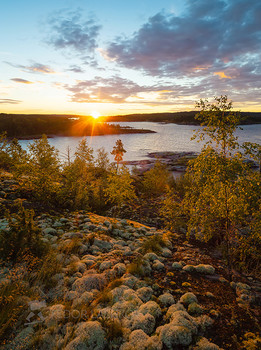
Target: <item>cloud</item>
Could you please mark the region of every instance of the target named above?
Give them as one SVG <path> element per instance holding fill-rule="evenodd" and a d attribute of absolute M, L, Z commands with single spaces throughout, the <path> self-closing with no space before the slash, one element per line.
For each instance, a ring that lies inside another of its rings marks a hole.
<path fill-rule="evenodd" d="M 248 63 L 252 55 L 261 55 L 261 3 L 256 0 L 218 0 L 210 2 L 209 0 L 190 0 L 184 13 L 178 16 L 164 12 L 161 12 L 150 18 L 130 37 L 120 36 L 110 43 L 103 53 L 103 57 L 116 62 L 124 67 L 141 70 L 151 75 L 179 77 L 197 75 L 202 74 L 202 70 L 194 69 L 198 67 L 210 67 L 203 72 L 207 74 L 224 70 L 232 63 L 243 64 Z"/>
<path fill-rule="evenodd" d="M 88 19 L 84 20 L 81 15 L 80 10 L 68 12 L 63 10 L 55 14 L 49 19 L 47 23 L 49 27 L 49 36 L 45 41 L 56 49 L 67 49 L 74 53 L 82 55 L 90 54 L 94 54 L 95 49 L 98 47 L 97 40 L 101 26 L 97 24 L 95 20 L 89 17 Z"/>
<path fill-rule="evenodd" d="M 39 63 L 35 62 L 30 65 L 24 65 L 16 64 L 9 62 L 5 61 L 3 62 L 15 68 L 18 68 L 25 72 L 33 73 L 50 74 L 54 74 L 55 72 L 53 69 L 46 65 Z"/>
<path fill-rule="evenodd" d="M 22 102 L 23 101 L 12 99 L 0 99 L 0 103 L 3 104 L 18 104 Z"/>
<path fill-rule="evenodd" d="M 226 72 L 221 71 L 219 72 L 214 72 L 214 76 L 215 75 L 219 76 L 220 79 L 232 79 L 231 76 L 228 76 L 224 73 Z"/>
<path fill-rule="evenodd" d="M 71 93 L 71 101 L 82 103 L 92 102 L 107 103 L 122 103 L 126 102 L 131 103 L 152 103 L 151 98 L 158 103 L 166 102 L 171 97 L 166 95 L 166 91 L 174 93 L 173 87 L 163 85 L 147 86 L 140 85 L 128 79 L 117 76 L 113 76 L 109 78 L 97 77 L 91 80 L 78 81 L 75 85 L 67 85 L 63 86 Z"/>
<path fill-rule="evenodd" d="M 71 66 L 66 70 L 69 71 L 76 73 L 82 73 L 86 72 L 79 66 L 73 65 Z"/>
<path fill-rule="evenodd" d="M 33 84 L 33 82 L 23 79 L 19 78 L 12 78 L 11 80 L 18 83 L 29 84 Z"/>

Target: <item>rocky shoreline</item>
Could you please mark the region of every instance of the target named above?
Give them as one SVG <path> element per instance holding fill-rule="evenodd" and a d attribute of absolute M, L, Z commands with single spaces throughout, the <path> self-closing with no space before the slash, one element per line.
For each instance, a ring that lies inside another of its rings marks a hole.
<path fill-rule="evenodd" d="M 138 173 L 142 174 L 150 169 L 154 166 L 157 161 L 159 161 L 165 165 L 167 169 L 171 172 L 178 172 L 182 174 L 186 171 L 187 166 L 187 162 L 191 159 L 195 158 L 199 154 L 195 152 L 173 152 L 167 151 L 165 152 L 152 152 L 147 154 L 148 159 L 133 161 L 122 161 L 123 164 L 132 166 L 136 166 Z"/>

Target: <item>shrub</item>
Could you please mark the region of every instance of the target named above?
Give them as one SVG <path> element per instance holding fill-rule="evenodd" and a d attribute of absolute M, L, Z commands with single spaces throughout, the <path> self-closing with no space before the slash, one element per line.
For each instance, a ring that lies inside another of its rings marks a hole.
<path fill-rule="evenodd" d="M 161 249 L 167 245 L 161 235 L 157 234 L 155 234 L 144 241 L 141 247 L 141 250 L 143 254 L 145 254 L 149 252 L 159 253 L 163 250 Z"/>
<path fill-rule="evenodd" d="M 0 232 L 0 257 L 4 259 L 8 259 L 12 262 L 16 262 L 20 258 L 27 254 L 28 252 L 35 256 L 41 257 L 48 249 L 48 245 L 42 242 L 40 238 L 40 229 L 35 226 L 33 218 L 34 214 L 34 210 L 27 210 L 23 208 L 21 204 L 19 204 L 19 209 L 18 214 L 14 214 L 10 215 L 10 213 L 6 211 L 6 218 L 8 221 L 8 228 Z"/>

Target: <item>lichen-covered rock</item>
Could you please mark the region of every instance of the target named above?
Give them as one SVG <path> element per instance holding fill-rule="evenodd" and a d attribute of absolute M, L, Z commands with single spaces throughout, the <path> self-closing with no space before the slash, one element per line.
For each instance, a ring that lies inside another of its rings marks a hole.
<path fill-rule="evenodd" d="M 178 303 L 171 305 L 168 310 L 166 314 L 166 318 L 168 319 L 171 318 L 172 320 L 172 316 L 175 312 L 180 311 L 186 311 L 185 307 L 179 302 Z"/>
<path fill-rule="evenodd" d="M 177 325 L 175 326 L 180 326 L 185 327 L 193 334 L 197 334 L 197 330 L 198 324 L 196 320 L 185 311 L 180 311 L 182 310 L 178 311 L 177 311 L 171 315 L 171 323 Z"/>
<path fill-rule="evenodd" d="M 78 292 L 82 293 L 86 291 L 90 291 L 93 289 L 102 290 L 105 286 L 107 282 L 107 281 L 104 275 L 102 274 L 97 274 L 93 273 L 95 274 L 88 274 L 80 278 L 79 278 L 73 283 L 72 288 L 72 289 L 77 291 Z"/>
<path fill-rule="evenodd" d="M 136 349 L 143 350 L 162 350 L 162 343 L 159 338 L 158 336 L 154 336 L 150 337 L 147 335 L 141 330 L 136 330 L 131 333 L 129 338 L 129 342 L 123 344 L 120 348 L 120 350 L 138 350 Z"/>
<path fill-rule="evenodd" d="M 130 319 L 127 323 L 129 328 L 132 330 L 140 329 L 144 331 L 145 333 L 149 335 L 153 332 L 156 322 L 154 316 L 148 313 L 146 314 L 145 315 L 139 312 L 135 311 L 130 315 Z"/>
<path fill-rule="evenodd" d="M 126 272 L 126 265 L 122 263 L 118 263 L 114 265 L 113 270 L 117 273 L 115 274 L 119 277 L 125 274 Z"/>
<path fill-rule="evenodd" d="M 165 293 L 161 295 L 157 298 L 164 307 L 169 307 L 171 305 L 175 303 L 174 297 L 169 293 Z"/>
<path fill-rule="evenodd" d="M 195 318 L 195 320 L 198 326 L 199 331 L 203 333 L 205 333 L 209 327 L 213 325 L 214 322 L 212 318 L 211 318 L 207 315 L 202 315 L 200 316 Z"/>
<path fill-rule="evenodd" d="M 155 260 L 153 264 L 153 268 L 158 271 L 166 269 L 165 268 L 165 267 L 163 263 L 158 260 Z"/>
<path fill-rule="evenodd" d="M 196 271 L 195 267 L 192 265 L 186 265 L 181 269 L 184 271 L 189 272 L 187 273 L 192 273 Z"/>
<path fill-rule="evenodd" d="M 173 262 L 172 267 L 174 270 L 181 270 L 183 266 L 182 265 L 181 263 L 177 262 Z"/>
<path fill-rule="evenodd" d="M 144 259 L 148 260 L 152 262 L 156 261 L 154 260 L 159 260 L 159 258 L 155 253 L 151 252 L 148 253 L 147 252 L 144 256 Z"/>
<path fill-rule="evenodd" d="M 133 350 L 138 349 L 143 350 L 145 349 L 145 345 L 149 338 L 149 336 L 141 330 L 134 330 L 131 334 L 130 333 L 129 342 L 124 344 L 120 347 L 120 350 Z"/>
<path fill-rule="evenodd" d="M 213 343 L 208 341 L 209 340 L 203 337 L 196 343 L 196 345 L 191 349 L 196 350 L 220 350 L 220 347 Z"/>
<path fill-rule="evenodd" d="M 170 258 L 172 257 L 172 253 L 170 249 L 166 247 L 163 247 L 162 250 L 161 255 L 166 258 Z"/>
<path fill-rule="evenodd" d="M 162 315 L 162 312 L 160 306 L 154 301 L 148 301 L 148 302 L 140 306 L 139 311 L 140 312 L 145 315 L 145 314 L 149 313 L 157 319 L 158 318 Z"/>
<path fill-rule="evenodd" d="M 127 286 L 123 285 L 120 286 L 115 288 L 109 292 L 109 294 L 111 297 L 113 303 L 117 302 L 123 299 L 123 295 L 124 291 L 131 289 Z"/>
<path fill-rule="evenodd" d="M 128 273 L 129 274 L 125 274 L 122 279 L 123 281 L 123 285 L 125 285 L 129 287 L 130 288 L 134 288 L 137 282 L 138 282 L 138 278 L 134 276 L 133 275 Z"/>
<path fill-rule="evenodd" d="M 188 310 L 189 314 L 196 315 L 202 314 L 203 310 L 201 306 L 198 303 L 194 302 L 190 304 L 189 303 Z"/>
<path fill-rule="evenodd" d="M 51 227 L 50 227 L 43 229 L 43 233 L 46 235 L 56 235 L 57 234 L 57 230 Z"/>
<path fill-rule="evenodd" d="M 89 292 L 85 291 L 87 292 L 82 293 L 79 298 L 74 297 L 72 306 L 75 307 L 79 305 L 89 305 L 87 304 L 94 300 L 94 296 L 93 292 Z"/>
<path fill-rule="evenodd" d="M 108 269 L 112 267 L 112 262 L 109 260 L 105 260 L 107 261 L 104 261 L 100 264 L 99 269 L 102 273 L 103 271 Z"/>
<path fill-rule="evenodd" d="M 196 266 L 195 267 L 196 271 L 199 273 L 205 274 L 208 275 L 213 275 L 215 272 L 215 268 L 213 266 L 205 264 L 200 264 Z"/>
<path fill-rule="evenodd" d="M 65 348 L 65 350 L 90 350 L 88 349 L 97 350 L 102 350 L 106 348 L 105 332 L 102 328 L 101 324 L 96 321 L 88 321 L 86 322 L 80 323 L 77 327 L 75 331 L 76 338 L 69 343 Z"/>
<path fill-rule="evenodd" d="M 65 309 L 64 305 L 58 304 L 51 306 L 48 311 L 49 311 L 47 316 L 45 317 L 45 321 L 44 321 L 47 327 L 56 326 L 57 326 L 58 323 L 64 320 L 65 316 Z"/>
<path fill-rule="evenodd" d="M 127 316 L 131 313 L 138 310 L 141 305 L 142 305 L 142 302 L 138 297 L 134 298 L 134 299 L 126 301 L 121 301 L 117 302 L 112 306 L 112 310 L 116 312 L 117 313 L 119 318 L 121 318 Z"/>
<path fill-rule="evenodd" d="M 169 349 L 174 349 L 176 344 L 177 345 L 182 345 L 187 346 L 185 345 L 190 345 L 192 341 L 192 333 L 185 327 L 179 326 L 175 326 L 177 325 L 171 323 L 163 326 L 160 333 L 160 339 L 165 346 Z"/>
<path fill-rule="evenodd" d="M 144 302 L 148 302 L 150 300 L 153 293 L 153 292 L 152 288 L 148 287 L 141 287 L 143 288 L 139 288 L 136 292 L 139 298 Z"/>
<path fill-rule="evenodd" d="M 94 245 L 103 251 L 109 251 L 113 247 L 111 243 L 107 241 L 102 240 L 97 238 L 94 238 L 94 240 L 93 245 Z"/>
<path fill-rule="evenodd" d="M 193 293 L 189 292 L 181 296 L 180 301 L 183 304 L 187 306 L 192 303 L 195 302 L 197 303 L 197 298 Z"/>

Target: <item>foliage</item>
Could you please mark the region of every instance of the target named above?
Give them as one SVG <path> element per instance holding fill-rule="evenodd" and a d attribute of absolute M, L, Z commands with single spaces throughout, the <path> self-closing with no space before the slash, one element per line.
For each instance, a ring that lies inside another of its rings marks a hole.
<path fill-rule="evenodd" d="M 202 128 L 197 132 L 195 134 L 193 138 L 199 137 L 199 140 L 203 141 L 207 139 L 206 145 L 213 144 L 215 145 L 215 149 L 220 152 L 225 156 L 233 150 L 238 147 L 237 141 L 237 137 L 235 137 L 234 133 L 237 127 L 240 123 L 241 118 L 240 114 L 236 112 L 232 112 L 232 108 L 233 106 L 231 100 L 229 103 L 227 96 L 221 96 L 219 97 L 214 97 L 215 102 L 210 104 L 208 100 L 201 100 L 196 103 L 196 108 L 200 108 L 200 112 L 194 117 L 201 122 Z"/>
<path fill-rule="evenodd" d="M 58 155 L 58 151 L 52 146 L 49 143 L 46 135 L 43 135 L 41 139 L 35 141 L 28 146 L 29 152 L 29 158 L 26 169 L 26 174 L 29 180 L 30 181 L 26 181 L 32 188 L 36 199 L 45 204 L 50 205 L 56 197 L 56 192 L 57 194 L 59 186 L 60 170 L 60 165 Z"/>
<path fill-rule="evenodd" d="M 116 141 L 116 145 L 114 146 L 112 151 L 111 152 L 112 155 L 114 155 L 114 159 L 117 163 L 117 171 L 119 167 L 119 163 L 123 160 L 123 154 L 126 153 L 126 150 L 124 149 L 122 141 L 120 139 Z"/>
<path fill-rule="evenodd" d="M 258 208 L 261 199 L 260 186 L 260 176 L 254 173 L 243 163 L 243 159 L 239 153 L 233 153 L 238 146 L 234 132 L 240 120 L 240 116 L 236 113 L 231 113 L 232 103 L 227 101 L 226 95 L 219 98 L 215 98 L 216 104 L 210 104 L 201 100 L 197 105 L 203 109 L 199 114 L 204 128 L 198 133 L 201 140 L 207 136 L 208 140 L 201 153 L 196 159 L 190 161 L 185 177 L 191 185 L 187 189 L 184 200 L 184 209 L 189 218 L 188 223 L 188 234 L 194 233 L 198 239 L 206 241 L 213 240 L 223 245 L 229 269 L 231 266 L 233 256 L 237 255 L 236 251 L 243 238 L 241 231 L 247 229 L 252 221 Z M 215 144 L 215 149 L 209 146 Z"/>
<path fill-rule="evenodd" d="M 155 165 L 148 171 L 144 174 L 143 185 L 143 189 L 145 194 L 153 197 L 157 197 L 160 196 L 166 192 L 170 176 L 169 172 L 167 170 L 165 165 L 158 161 L 156 161 Z"/>
<path fill-rule="evenodd" d="M 22 295 L 26 295 L 28 292 L 21 280 L 17 278 L 17 280 L 10 283 L 5 284 L 1 284 L 0 291 L 0 338 L 3 342 L 6 337 L 7 339 L 9 332 L 13 332 L 13 328 L 23 311 L 23 303 L 21 297 Z"/>
<path fill-rule="evenodd" d="M 33 220 L 34 212 L 33 210 L 26 210 L 20 204 L 18 213 L 10 215 L 8 211 L 6 214 L 6 218 L 8 222 L 8 229 L 4 230 L 0 233 L 0 256 L 1 258 L 10 260 L 12 262 L 16 262 L 18 258 L 22 259 L 24 255 L 29 252 L 34 255 L 39 257 L 43 255 L 47 250 L 47 246 L 41 241 L 40 236 L 40 229 L 36 227 Z"/>
<path fill-rule="evenodd" d="M 161 249 L 166 246 L 166 242 L 164 240 L 161 235 L 157 234 L 154 235 L 148 238 L 142 243 L 141 248 L 142 253 L 145 254 L 149 252 L 159 253 L 163 250 Z"/>
<path fill-rule="evenodd" d="M 256 143 L 246 142 L 243 144 L 244 152 L 245 150 L 245 155 L 249 156 L 255 160 L 258 164 L 259 168 L 259 172 L 261 173 L 261 145 Z"/>
<path fill-rule="evenodd" d="M 58 273 L 62 273 L 62 265 L 57 259 L 57 255 L 54 251 L 49 251 L 45 256 L 37 273 L 37 279 L 36 284 L 43 283 L 45 287 L 50 288 L 54 287 L 56 283 L 53 279 L 53 276 Z"/>
<path fill-rule="evenodd" d="M 124 203 L 127 201 L 130 201 L 136 198 L 135 189 L 133 185 L 132 186 L 133 179 L 132 179 L 128 170 L 127 167 L 123 166 L 119 169 L 119 173 L 118 174 L 116 170 L 112 170 L 110 174 L 108 176 L 108 185 L 106 189 L 105 190 L 105 194 L 107 198 L 107 200 L 116 205 L 119 207 Z"/>
<path fill-rule="evenodd" d="M 160 211 L 161 216 L 164 218 L 164 223 L 167 228 L 173 231 L 178 230 L 185 225 L 185 218 L 183 206 L 183 197 L 181 197 L 178 193 L 178 192 L 171 188 L 169 188 L 161 204 Z"/>
<path fill-rule="evenodd" d="M 59 193 L 61 205 L 63 205 L 72 209 L 88 209 L 101 211 L 105 206 L 105 198 L 104 189 L 107 183 L 107 177 L 109 169 L 109 162 L 108 155 L 104 149 L 99 149 L 97 158 L 94 159 L 92 148 L 88 146 L 86 139 L 83 139 L 79 144 L 76 150 L 73 161 L 65 165 L 63 171 L 62 185 Z"/>

